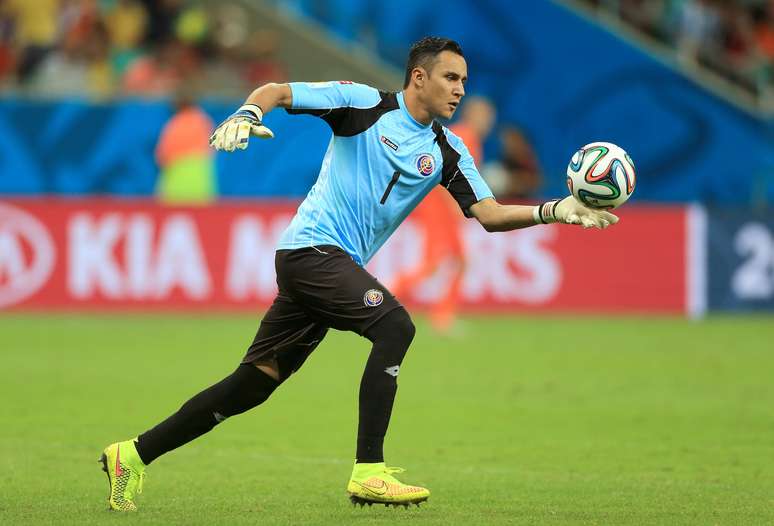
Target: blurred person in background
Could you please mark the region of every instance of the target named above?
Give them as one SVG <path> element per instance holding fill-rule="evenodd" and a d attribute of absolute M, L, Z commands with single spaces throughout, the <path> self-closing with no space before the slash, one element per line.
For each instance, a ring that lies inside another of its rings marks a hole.
<path fill-rule="evenodd" d="M 161 202 L 177 204 L 202 204 L 212 202 L 217 197 L 217 185 L 213 151 L 209 146 L 209 138 L 215 125 L 210 118 L 201 108 L 197 106 L 191 93 L 181 90 L 175 97 L 175 113 L 163 127 L 155 152 L 160 171 L 156 194 Z"/>
<path fill-rule="evenodd" d="M 669 11 L 668 6 L 668 0 L 621 0 L 619 6 L 619 14 L 622 19 L 636 27 L 650 36 L 660 41 L 665 42 L 669 41 L 669 36 L 667 19 Z"/>
<path fill-rule="evenodd" d="M 149 17 L 146 7 L 138 0 L 117 0 L 112 9 L 107 12 L 105 18 L 112 46 L 111 54 L 112 66 L 116 76 L 121 79 L 130 63 L 139 57 L 141 53 L 140 47 L 148 30 Z"/>
<path fill-rule="evenodd" d="M 255 85 L 246 83 L 246 66 L 249 54 L 251 33 L 249 21 L 249 14 L 243 6 L 230 3 L 224 3 L 213 6 L 209 13 L 210 22 L 212 27 L 208 51 L 208 58 L 203 65 L 204 69 L 200 83 L 204 89 L 217 90 L 221 96 L 241 97 L 245 90 Z M 260 40 L 261 30 L 255 33 Z"/>
<path fill-rule="evenodd" d="M 135 496 L 141 490 L 147 464 L 211 431 L 224 420 L 259 406 L 302 365 L 332 328 L 354 332 L 373 343 L 360 383 L 356 457 L 346 489 L 354 503 L 397 505 L 425 502 L 431 493 L 425 488 L 402 483 L 394 476 L 403 470 L 385 465 L 383 446 L 394 403 L 400 367 L 415 335 L 415 327 L 406 309 L 364 266 L 430 190 L 441 183 L 453 196 L 467 217 L 475 218 L 489 232 L 506 231 L 554 222 L 604 228 L 618 221 L 609 212 L 587 209 L 570 196 L 535 206 L 499 205 L 478 172 L 474 160 L 461 140 L 437 121 L 451 118 L 465 93 L 467 67 L 460 45 L 449 39 L 426 37 L 412 46 L 407 63 L 403 91 L 394 93 L 347 81 L 261 85 L 248 96 L 244 105 L 217 127 L 210 140 L 215 149 L 229 152 L 247 148 L 251 136 L 268 139 L 275 135 L 262 122 L 263 115 L 280 106 L 293 114 L 309 114 L 321 118 L 331 127 L 332 137 L 317 180 L 279 240 L 275 257 L 278 293 L 235 372 L 188 400 L 177 412 L 136 438 L 107 445 L 99 461 L 109 480 L 109 507 L 122 511 L 136 511 Z M 304 480 L 300 480 L 295 495 L 304 498 Z M 129 360 L 123 373 L 133 372 Z"/>
<path fill-rule="evenodd" d="M 756 73 L 758 92 L 763 95 L 764 99 L 770 103 L 774 102 L 774 0 L 755 7 L 753 12 L 754 36 L 756 44 L 756 55 L 758 63 Z"/>
<path fill-rule="evenodd" d="M 287 69 L 278 56 L 280 45 L 280 34 L 273 30 L 260 30 L 252 33 L 247 42 L 244 49 L 245 63 L 243 73 L 244 79 L 248 85 L 252 86 L 270 82 L 285 82 L 288 77 Z"/>
<path fill-rule="evenodd" d="M 19 50 L 19 55 L 17 63 L 17 74 L 19 82 L 25 82 L 34 72 L 45 57 L 56 45 L 58 34 L 59 0 L 4 0 L 6 13 L 12 16 L 14 21 L 14 37 Z"/>
<path fill-rule="evenodd" d="M 153 47 L 156 43 L 165 41 L 174 34 L 174 25 L 184 6 L 186 0 L 140 0 L 148 15 L 148 25 L 145 34 L 144 46 L 149 47 Z"/>
<path fill-rule="evenodd" d="M 6 0 L 0 0 L 0 89 L 15 81 L 15 73 L 17 68 L 18 52 L 16 44 L 14 39 L 15 35 L 15 17 Z"/>
<path fill-rule="evenodd" d="M 501 144 L 501 156 L 500 160 L 485 165 L 482 170 L 482 175 L 492 189 L 497 198 L 510 201 L 521 201 L 536 198 L 543 182 L 542 173 L 537 156 L 529 140 L 521 129 L 513 125 L 506 125 L 499 131 L 499 137 Z"/>
<path fill-rule="evenodd" d="M 65 28 L 60 45 L 47 54 L 28 81 L 28 89 L 34 93 L 47 96 L 55 96 L 86 97 L 92 99 L 102 99 L 112 94 L 114 89 L 114 79 L 109 53 L 109 36 L 101 19 L 94 18 L 82 25 L 75 24 Z"/>
<path fill-rule="evenodd" d="M 129 65 L 122 80 L 123 92 L 127 95 L 160 96 L 175 92 L 187 80 L 193 78 L 198 66 L 198 58 L 193 51 L 174 37 L 170 38 L 159 45 L 157 51 L 139 57 Z"/>
<path fill-rule="evenodd" d="M 427 305 L 432 328 L 442 334 L 449 334 L 456 323 L 460 291 L 465 269 L 465 251 L 461 231 L 461 222 L 464 218 L 456 202 L 445 189 L 439 187 L 432 190 L 419 204 L 410 216 L 423 231 L 423 251 L 416 266 L 397 275 L 390 287 L 396 297 L 412 294 L 420 284 L 443 269 L 447 287 Z M 488 99 L 478 96 L 471 96 L 461 105 L 461 119 L 448 128 L 463 141 L 478 167 L 483 165 L 483 144 L 490 133 L 496 119 L 496 110 Z"/>
<path fill-rule="evenodd" d="M 712 56 L 720 55 L 719 35 L 721 20 L 715 5 L 709 0 L 685 0 L 680 10 L 677 40 L 678 57 L 687 65 L 696 65 Z"/>
<path fill-rule="evenodd" d="M 745 87 L 751 91 L 755 91 L 755 73 L 757 54 L 754 28 L 751 13 L 744 7 L 737 5 L 722 5 L 719 9 L 721 16 L 720 36 L 723 56 L 717 67 L 720 73 L 730 80 Z"/>

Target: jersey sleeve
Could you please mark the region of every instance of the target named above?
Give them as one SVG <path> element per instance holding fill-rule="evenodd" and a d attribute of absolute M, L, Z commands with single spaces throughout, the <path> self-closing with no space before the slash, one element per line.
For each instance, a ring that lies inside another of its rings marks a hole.
<path fill-rule="evenodd" d="M 472 205 L 484 199 L 494 197 L 492 192 L 480 174 L 470 153 L 460 138 L 446 129 L 442 129 L 439 142 L 442 151 L 443 161 L 442 176 L 440 184 L 446 188 L 458 203 L 466 217 L 472 217 L 469 210 Z"/>
<path fill-rule="evenodd" d="M 334 81 L 330 82 L 297 82 L 289 83 L 292 95 L 291 107 L 286 110 L 290 114 L 310 114 L 321 118 L 328 124 L 336 135 L 350 136 L 360 132 L 362 116 L 377 109 L 383 104 L 384 94 L 378 90 L 369 86 L 345 81 Z"/>

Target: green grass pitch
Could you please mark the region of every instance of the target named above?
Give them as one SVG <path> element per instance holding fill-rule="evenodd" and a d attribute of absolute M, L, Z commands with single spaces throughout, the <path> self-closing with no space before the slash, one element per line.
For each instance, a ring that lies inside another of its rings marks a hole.
<path fill-rule="evenodd" d="M 0 524 L 252 524 L 433 524 L 437 525 L 546 524 L 642 525 L 647 524 L 751 525 L 774 524 L 774 320 L 770 317 L 716 317 L 699 323 L 667 318 L 467 317 L 462 337 L 438 338 L 419 317 L 418 334 L 401 371 L 397 401 L 386 445 L 387 463 L 408 468 L 403 480 L 429 486 L 433 496 L 420 508 L 353 508 L 344 492 L 354 453 L 358 382 L 370 345 L 354 334 L 332 332 L 299 373 L 290 379 L 265 405 L 219 426 L 212 433 L 150 465 L 139 513 L 128 516 L 106 511 L 106 479 L 96 460 L 106 443 L 136 435 L 177 409 L 184 400 L 232 371 L 253 335 L 259 316 L 23 315 L 0 315 L 2 430 L 0 434 Z"/>

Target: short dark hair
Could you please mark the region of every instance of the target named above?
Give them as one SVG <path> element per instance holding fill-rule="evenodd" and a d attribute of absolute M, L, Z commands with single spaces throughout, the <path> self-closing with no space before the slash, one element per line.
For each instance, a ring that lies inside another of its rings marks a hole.
<path fill-rule="evenodd" d="M 420 65 L 429 72 L 435 64 L 438 55 L 443 51 L 450 51 L 464 57 L 461 46 L 455 41 L 447 38 L 435 37 L 425 37 L 412 45 L 408 58 L 404 82 L 404 88 L 408 87 L 410 83 L 412 70 Z"/>

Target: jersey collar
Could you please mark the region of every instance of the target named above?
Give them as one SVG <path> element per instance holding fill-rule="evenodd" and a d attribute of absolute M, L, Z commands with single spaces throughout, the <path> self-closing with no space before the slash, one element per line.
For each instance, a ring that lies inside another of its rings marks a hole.
<path fill-rule="evenodd" d="M 405 104 L 404 98 L 404 94 L 402 91 L 397 94 L 397 100 L 403 114 L 410 125 L 413 128 L 420 130 L 429 129 L 432 125 L 432 123 L 425 125 L 415 120 L 408 110 Z"/>

